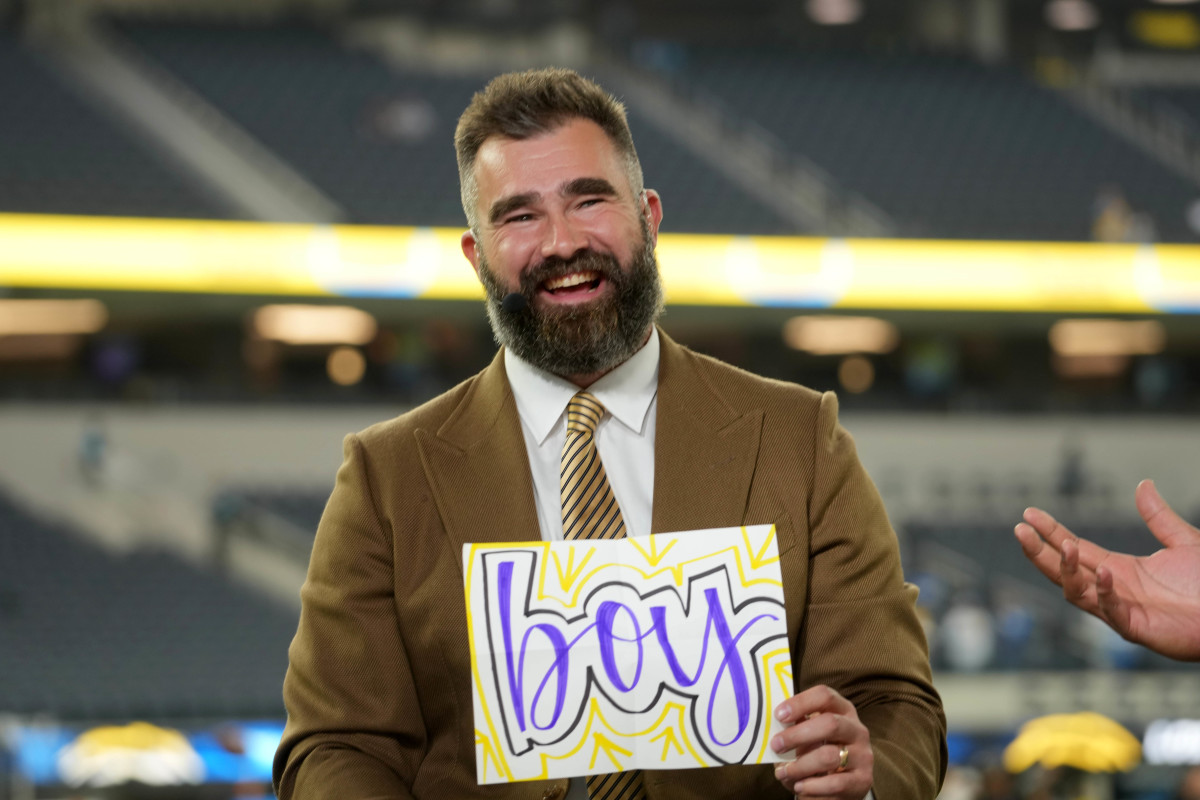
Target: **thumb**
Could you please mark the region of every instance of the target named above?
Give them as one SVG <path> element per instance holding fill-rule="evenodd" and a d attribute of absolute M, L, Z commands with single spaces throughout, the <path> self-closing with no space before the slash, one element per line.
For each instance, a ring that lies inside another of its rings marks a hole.
<path fill-rule="evenodd" d="M 1188 545 L 1200 545 L 1200 531 L 1186 522 L 1166 503 L 1157 490 L 1152 480 L 1147 479 L 1139 483 L 1135 491 L 1136 504 L 1140 514 L 1150 530 L 1161 543 L 1168 547 L 1176 547 Z"/>

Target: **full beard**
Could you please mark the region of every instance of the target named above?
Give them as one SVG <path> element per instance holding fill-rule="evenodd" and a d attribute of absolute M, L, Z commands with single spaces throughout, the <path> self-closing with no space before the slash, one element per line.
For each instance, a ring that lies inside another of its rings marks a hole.
<path fill-rule="evenodd" d="M 486 293 L 485 305 L 496 341 L 524 360 L 545 371 L 564 377 L 604 373 L 623 363 L 641 348 L 651 327 L 663 312 L 663 295 L 653 244 L 643 225 L 642 247 L 633 257 L 629 271 L 623 270 L 615 257 L 586 250 L 568 260 L 552 258 L 521 275 L 519 291 L 527 299 L 527 308 L 507 312 L 501 304 L 509 290 L 501 286 L 481 253 L 478 273 Z M 535 301 L 541 285 L 547 280 L 582 270 L 595 271 L 611 284 L 611 290 L 595 302 L 563 307 L 540 307 Z"/>

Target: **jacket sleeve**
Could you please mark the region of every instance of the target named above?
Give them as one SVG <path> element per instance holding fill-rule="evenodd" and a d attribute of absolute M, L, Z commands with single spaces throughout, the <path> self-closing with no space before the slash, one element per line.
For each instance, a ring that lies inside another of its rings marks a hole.
<path fill-rule="evenodd" d="M 298 631 L 289 649 L 289 666 L 282 691 L 289 718 L 274 763 L 274 784 L 279 800 L 406 798 L 425 748 L 426 734 L 395 606 L 392 532 L 382 523 L 370 482 L 368 456 L 356 435 L 344 439 L 344 459 L 316 536 L 306 581 L 301 591 L 302 605 Z"/>
<path fill-rule="evenodd" d="M 799 641 L 800 688 L 826 683 L 850 699 L 870 733 L 875 760 L 873 793 L 876 800 L 932 800 L 938 793 L 946 768 L 946 725 L 941 700 L 932 683 L 927 644 L 915 611 L 917 589 L 903 581 L 897 540 L 877 491 L 858 458 L 852 437 L 837 421 L 837 399 L 831 392 L 822 395 L 815 436 L 813 489 L 809 504 L 810 558 L 808 605 Z"/>

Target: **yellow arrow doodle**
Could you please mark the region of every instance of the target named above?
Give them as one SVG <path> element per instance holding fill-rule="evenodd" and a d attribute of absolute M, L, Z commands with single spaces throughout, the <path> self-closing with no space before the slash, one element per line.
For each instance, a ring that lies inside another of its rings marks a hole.
<path fill-rule="evenodd" d="M 765 556 L 775 538 L 775 528 L 772 524 L 758 552 L 754 552 L 753 547 L 750 541 L 748 529 L 743 526 L 742 529 L 743 538 L 749 555 L 752 569 L 758 569 L 771 563 L 778 561 L 778 557 L 770 558 L 766 558 Z"/>
<path fill-rule="evenodd" d="M 589 765 L 589 769 L 594 769 L 596 765 L 597 757 L 602 748 L 618 772 L 624 769 L 621 763 L 614 754 L 614 751 L 626 757 L 632 757 L 632 751 L 626 749 L 621 747 L 610 740 L 602 734 L 597 732 L 593 734 L 594 744 L 592 755 Z"/>
<path fill-rule="evenodd" d="M 551 551 L 553 556 L 560 586 L 564 592 L 569 592 L 571 586 L 583 571 L 595 552 L 594 547 L 588 549 L 587 553 L 580 562 L 577 568 L 573 565 L 576 551 L 576 547 L 570 547 L 568 551 L 568 558 L 565 575 L 557 551 Z"/>
<path fill-rule="evenodd" d="M 658 536 L 650 536 L 650 553 L 647 553 L 641 546 L 636 538 L 630 538 L 626 540 L 635 547 L 643 556 L 651 567 L 655 567 L 677 543 L 677 539 L 672 539 L 668 545 L 660 552 L 657 551 L 657 543 L 660 537 Z"/>
<path fill-rule="evenodd" d="M 777 704 L 792 695 L 792 676 L 789 650 L 785 646 L 762 654 L 761 661 L 764 676 L 773 672 L 779 682 L 782 696 L 776 698 L 773 689 L 775 684 L 769 680 L 765 682 L 767 693 L 766 702 L 766 714 L 770 715 Z M 763 727 L 763 734 L 757 760 L 760 764 L 765 760 L 771 734 L 771 727 L 768 716 L 768 722 Z M 770 665 L 772 660 L 777 658 L 781 658 L 772 669 Z"/>
<path fill-rule="evenodd" d="M 483 767 L 482 772 L 482 779 L 486 781 L 488 770 L 488 760 L 492 761 L 495 765 L 496 771 L 498 776 L 504 776 L 505 772 L 503 768 L 498 754 L 492 743 L 491 739 L 483 732 L 477 729 L 476 731 L 475 744 L 483 747 L 483 753 L 481 758 Z"/>
<path fill-rule="evenodd" d="M 789 662 L 781 662 L 776 664 L 774 670 L 776 677 L 780 682 L 784 697 L 790 697 L 792 693 L 793 681 L 793 676 Z"/>
<path fill-rule="evenodd" d="M 651 743 L 661 738 L 665 738 L 663 749 L 660 761 L 667 762 L 668 750 L 673 746 L 679 755 L 683 755 L 683 748 L 676 738 L 674 728 L 668 727 L 660 733 L 650 739 Z"/>
<path fill-rule="evenodd" d="M 589 712 L 577 744 L 569 751 L 557 756 L 541 754 L 542 773 L 531 779 L 545 779 L 549 774 L 549 762 L 570 759 L 581 751 L 593 736 L 593 726 L 602 727 L 614 736 L 633 739 L 647 736 L 664 724 L 673 729 L 678 729 L 679 736 L 676 740 L 695 761 L 697 765 L 702 767 L 711 765 L 704 758 L 688 738 L 685 719 L 686 708 L 678 703 L 667 702 L 658 717 L 646 729 L 629 731 L 618 731 L 605 718 L 598 699 L 594 697 L 589 701 Z M 678 724 L 673 724 L 667 720 L 674 713 Z"/>

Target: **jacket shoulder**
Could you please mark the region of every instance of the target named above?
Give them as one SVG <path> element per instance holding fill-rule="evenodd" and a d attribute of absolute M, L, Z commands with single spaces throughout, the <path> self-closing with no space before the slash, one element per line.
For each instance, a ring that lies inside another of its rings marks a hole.
<path fill-rule="evenodd" d="M 768 411 L 787 409 L 790 414 L 816 414 L 823 401 L 828 402 L 833 393 L 823 393 L 797 383 L 764 377 L 706 355 L 695 352 L 685 347 L 679 346 L 680 357 L 709 388 L 734 410 L 747 410 L 753 408 L 761 408 Z"/>

